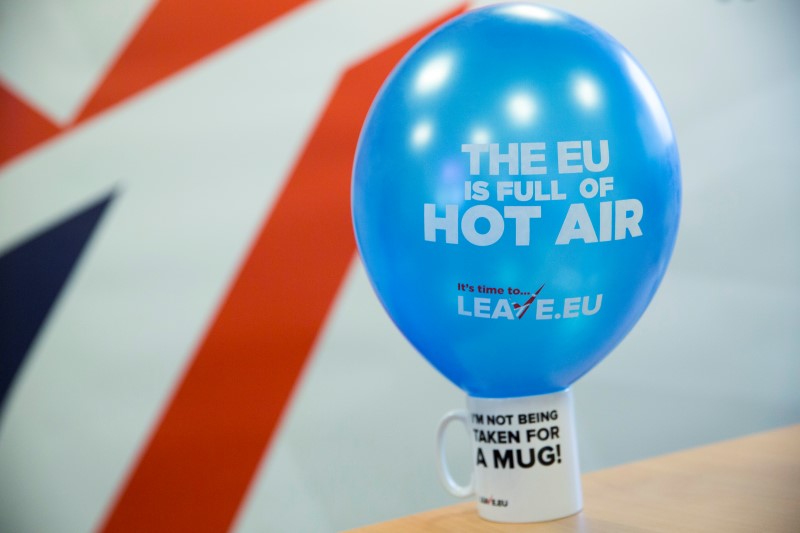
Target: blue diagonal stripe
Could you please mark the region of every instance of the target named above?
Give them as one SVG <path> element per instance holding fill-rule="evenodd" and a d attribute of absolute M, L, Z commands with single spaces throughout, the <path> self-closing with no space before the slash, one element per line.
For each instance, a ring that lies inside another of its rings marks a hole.
<path fill-rule="evenodd" d="M 105 211 L 113 199 L 112 194 L 10 250 L 0 257 L 0 406 L 2 406 L 15 377 L 18 373 L 34 340 L 71 273 L 81 253 Z"/>

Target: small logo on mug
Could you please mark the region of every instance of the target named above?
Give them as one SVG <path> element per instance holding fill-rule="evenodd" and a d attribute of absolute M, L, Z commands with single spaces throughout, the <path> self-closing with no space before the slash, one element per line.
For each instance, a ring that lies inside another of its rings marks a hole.
<path fill-rule="evenodd" d="M 482 496 L 479 499 L 480 503 L 483 504 L 498 507 L 508 507 L 508 500 L 500 499 L 496 499 L 492 496 L 488 497 Z"/>

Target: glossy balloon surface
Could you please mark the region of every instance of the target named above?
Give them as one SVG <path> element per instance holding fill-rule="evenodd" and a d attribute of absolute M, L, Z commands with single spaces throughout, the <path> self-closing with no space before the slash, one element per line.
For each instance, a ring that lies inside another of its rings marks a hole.
<path fill-rule="evenodd" d="M 352 198 L 354 224 L 359 249 L 373 286 L 390 317 L 419 352 L 456 385 L 475 397 L 511 397 L 544 393 L 564 389 L 599 362 L 628 334 L 651 300 L 665 272 L 676 236 L 680 207 L 680 169 L 674 135 L 662 103 L 650 80 L 625 48 L 602 30 L 565 12 L 524 4 L 507 4 L 471 11 L 435 30 L 400 62 L 377 95 L 363 128 L 354 165 Z"/>

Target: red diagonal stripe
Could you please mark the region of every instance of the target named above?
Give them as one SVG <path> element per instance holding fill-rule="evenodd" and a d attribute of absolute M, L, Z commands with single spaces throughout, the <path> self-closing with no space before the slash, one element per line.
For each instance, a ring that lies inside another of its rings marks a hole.
<path fill-rule="evenodd" d="M 309 0 L 160 0 L 155 6 L 126 46 L 73 123 L 77 124 L 101 112 L 180 70 L 222 47 L 277 18 Z M 69 128 L 62 128 L 54 124 L 0 84 L 0 166 L 12 158 Z"/>
<path fill-rule="evenodd" d="M 209 331 L 105 523 L 103 530 L 140 532 L 223 531 L 229 527 L 319 331 L 354 253 L 349 203 L 351 165 L 359 131 L 370 104 L 384 78 L 403 53 L 444 18 L 359 64 L 345 74 L 293 171 L 268 222 L 264 226 Z"/>
<path fill-rule="evenodd" d="M 160 0 L 152 10 L 141 27 L 126 47 L 77 118 L 77 122 L 82 121 L 159 81 L 250 32 L 272 21 L 309 0 Z"/>
<path fill-rule="evenodd" d="M 33 147 L 55 135 L 60 131 L 59 127 L 50 121 L 44 116 L 10 91 L 4 86 L 0 84 L 0 144 L 0 166 L 13 157 Z"/>

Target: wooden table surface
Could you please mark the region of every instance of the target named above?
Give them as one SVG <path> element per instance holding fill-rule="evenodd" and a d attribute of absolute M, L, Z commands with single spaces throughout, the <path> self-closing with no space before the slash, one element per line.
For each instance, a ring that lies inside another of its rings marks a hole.
<path fill-rule="evenodd" d="M 354 530 L 363 533 L 414 532 L 609 532 L 620 533 L 638 531 L 669 532 L 779 532 L 800 533 L 800 425 L 785 428 L 641 461 L 583 475 L 584 511 L 570 517 L 546 523 L 515 525 L 493 523 L 478 518 L 474 502 L 458 504 Z"/>

